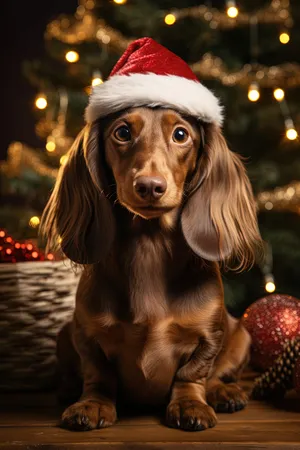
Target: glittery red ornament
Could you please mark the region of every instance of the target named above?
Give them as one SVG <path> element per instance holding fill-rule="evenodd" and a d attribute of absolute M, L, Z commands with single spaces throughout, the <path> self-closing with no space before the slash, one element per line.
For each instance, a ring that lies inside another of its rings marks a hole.
<path fill-rule="evenodd" d="M 300 395 L 300 354 L 299 357 L 296 362 L 293 375 L 293 381 L 294 387 L 299 395 Z"/>
<path fill-rule="evenodd" d="M 281 352 L 285 344 L 293 338 L 300 335 L 300 300 L 291 296 L 279 294 L 272 294 L 260 299 L 251 305 L 246 311 L 243 318 L 243 322 L 252 338 L 251 362 L 254 367 L 261 370 L 266 370 L 272 365 Z"/>

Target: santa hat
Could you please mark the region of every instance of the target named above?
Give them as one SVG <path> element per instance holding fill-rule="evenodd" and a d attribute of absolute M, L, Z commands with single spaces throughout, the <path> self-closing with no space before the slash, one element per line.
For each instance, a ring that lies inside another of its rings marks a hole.
<path fill-rule="evenodd" d="M 141 38 L 130 44 L 113 69 L 108 80 L 102 84 L 94 87 L 91 94 L 85 116 L 88 124 L 100 118 L 128 108 L 142 106 L 155 107 L 159 106 L 173 109 L 201 120 L 210 123 L 222 124 L 222 109 L 217 98 L 210 90 L 200 83 L 197 77 L 186 63 L 176 55 L 150 38 Z"/>

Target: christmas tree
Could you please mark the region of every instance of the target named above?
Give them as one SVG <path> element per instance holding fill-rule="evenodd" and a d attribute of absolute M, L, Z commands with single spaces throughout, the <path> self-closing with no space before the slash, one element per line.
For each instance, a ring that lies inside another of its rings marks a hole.
<path fill-rule="evenodd" d="M 5 205 L 1 213 L 1 225 L 20 237 L 36 237 L 41 214 L 55 180 L 59 166 L 66 161 L 68 148 L 84 123 L 83 114 L 91 87 L 103 82 L 108 76 L 113 66 L 131 41 L 142 36 L 152 37 L 188 62 L 198 77 L 222 99 L 226 113 L 224 133 L 231 148 L 246 157 L 248 171 L 257 200 L 261 233 L 266 242 L 267 256 L 265 263 L 244 274 L 225 273 L 224 278 L 228 308 L 236 315 L 241 314 L 246 307 L 267 290 L 271 292 L 275 289 L 274 280 L 279 291 L 299 297 L 298 269 L 300 262 L 299 210 L 300 204 L 300 166 L 297 126 L 299 121 L 298 104 L 300 96 L 299 34 L 293 32 L 300 23 L 300 5 L 286 0 L 261 1 L 257 0 L 232 1 L 220 0 L 208 1 L 201 4 L 195 0 L 117 0 L 111 1 L 81 0 L 73 16 L 62 15 L 49 23 L 45 33 L 46 52 L 44 61 L 24 62 L 24 74 L 36 88 L 37 134 L 45 140 L 45 149 L 30 149 L 25 143 L 15 142 L 9 147 L 8 160 L 1 167 Z"/>

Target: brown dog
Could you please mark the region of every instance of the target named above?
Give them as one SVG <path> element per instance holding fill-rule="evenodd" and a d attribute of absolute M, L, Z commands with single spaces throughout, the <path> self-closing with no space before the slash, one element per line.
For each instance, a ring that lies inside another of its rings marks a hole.
<path fill-rule="evenodd" d="M 67 164 L 62 169 L 44 215 L 44 232 L 53 243 L 60 235 L 64 252 L 75 262 L 85 263 L 78 289 L 74 321 L 61 332 L 58 353 L 64 375 L 76 373 L 75 361 L 79 364 L 83 380 L 83 391 L 79 401 L 67 408 L 62 417 L 63 426 L 72 429 L 88 430 L 112 425 L 117 420 L 116 405 L 117 394 L 125 402 L 147 405 L 167 404 L 166 422 L 169 426 L 189 430 L 202 430 L 215 425 L 217 420 L 214 410 L 233 412 L 243 408 L 248 398 L 236 381 L 248 357 L 249 335 L 239 322 L 229 316 L 224 307 L 223 289 L 217 261 L 234 261 L 240 269 L 253 262 L 255 246 L 261 244 L 256 219 L 255 204 L 247 175 L 239 157 L 228 149 L 220 130 L 215 124 L 204 124 L 169 109 L 133 108 L 94 123 L 85 128 L 70 151 Z"/>

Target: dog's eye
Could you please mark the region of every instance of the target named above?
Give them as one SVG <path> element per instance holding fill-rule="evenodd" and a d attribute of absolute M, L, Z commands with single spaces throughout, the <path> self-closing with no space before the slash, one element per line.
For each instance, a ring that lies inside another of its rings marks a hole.
<path fill-rule="evenodd" d="M 189 136 L 187 131 L 183 128 L 180 127 L 176 129 L 175 130 L 173 134 L 173 141 L 177 143 L 182 143 L 186 142 Z"/>
<path fill-rule="evenodd" d="M 116 130 L 114 134 L 115 138 L 119 140 L 119 141 L 126 142 L 131 140 L 131 136 L 130 129 L 125 125 L 123 125 Z"/>

